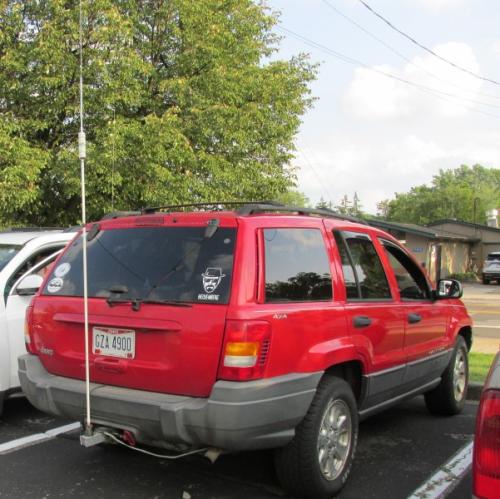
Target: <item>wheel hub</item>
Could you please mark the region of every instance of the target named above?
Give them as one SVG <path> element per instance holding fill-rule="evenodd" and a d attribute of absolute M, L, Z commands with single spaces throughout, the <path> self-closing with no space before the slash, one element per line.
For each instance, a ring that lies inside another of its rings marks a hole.
<path fill-rule="evenodd" d="M 320 469 L 324 477 L 328 480 L 334 480 L 340 475 L 344 468 L 348 458 L 352 439 L 352 422 L 349 408 L 343 400 L 331 400 L 324 413 L 320 427 L 317 446 Z"/>
<path fill-rule="evenodd" d="M 467 376 L 466 367 L 466 360 L 465 355 L 462 349 L 459 349 L 455 357 L 455 362 L 453 370 L 453 378 L 454 396 L 456 401 L 460 401 L 464 397 Z"/>

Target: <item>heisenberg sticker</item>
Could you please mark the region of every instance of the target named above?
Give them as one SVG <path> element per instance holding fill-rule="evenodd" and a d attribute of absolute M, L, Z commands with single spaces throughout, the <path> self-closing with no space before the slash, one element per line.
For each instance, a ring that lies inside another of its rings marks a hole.
<path fill-rule="evenodd" d="M 54 275 L 57 277 L 61 278 L 65 276 L 70 270 L 71 269 L 71 265 L 68 263 L 63 263 L 59 265 L 58 265 L 54 272 Z"/>
<path fill-rule="evenodd" d="M 222 268 L 207 268 L 202 275 L 203 283 L 203 287 L 205 291 L 205 294 L 198 294 L 198 300 L 218 301 L 220 296 L 217 294 L 213 294 L 220 284 L 222 280 L 225 276 L 222 272 Z"/>
<path fill-rule="evenodd" d="M 55 293 L 59 291 L 63 286 L 63 279 L 56 277 L 49 282 L 47 286 L 47 291 L 50 293 Z"/>

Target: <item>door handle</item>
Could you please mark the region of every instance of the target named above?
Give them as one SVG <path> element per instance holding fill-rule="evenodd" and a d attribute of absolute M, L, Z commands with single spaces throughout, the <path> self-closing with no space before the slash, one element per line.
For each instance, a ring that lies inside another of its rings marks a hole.
<path fill-rule="evenodd" d="M 408 322 L 411 324 L 420 322 L 422 318 L 420 314 L 416 313 L 410 313 L 408 316 Z"/>
<path fill-rule="evenodd" d="M 365 316 L 355 316 L 353 320 L 353 324 L 355 328 L 362 328 L 367 327 L 371 325 L 372 321 L 369 317 Z"/>

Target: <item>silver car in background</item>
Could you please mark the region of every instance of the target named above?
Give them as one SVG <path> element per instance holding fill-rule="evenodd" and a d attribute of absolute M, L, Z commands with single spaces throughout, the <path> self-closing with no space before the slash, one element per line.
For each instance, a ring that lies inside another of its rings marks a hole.
<path fill-rule="evenodd" d="M 495 280 L 500 284 L 500 252 L 490 252 L 487 257 L 484 263 L 482 271 L 482 280 L 483 284 L 489 284 L 491 280 Z"/>

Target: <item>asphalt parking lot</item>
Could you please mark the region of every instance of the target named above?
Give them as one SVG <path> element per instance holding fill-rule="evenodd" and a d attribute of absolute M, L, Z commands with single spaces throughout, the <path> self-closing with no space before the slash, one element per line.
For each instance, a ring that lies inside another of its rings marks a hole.
<path fill-rule="evenodd" d="M 284 497 L 274 474 L 271 452 L 252 452 L 222 456 L 214 465 L 202 457 L 190 457 L 174 462 L 142 455 L 121 447 L 108 446 L 85 449 L 80 446 L 77 431 L 62 434 L 26 447 L 27 441 L 18 439 L 43 433 L 71 422 L 46 416 L 30 406 L 23 397 L 7 401 L 4 415 L 0 421 L 0 498 L 92 497 L 204 498 L 233 498 L 246 497 L 261 498 Z M 361 422 L 357 455 L 350 479 L 339 497 L 343 499 L 376 498 L 408 498 L 455 454 L 472 441 L 477 404 L 469 401 L 461 415 L 450 418 L 432 416 L 427 412 L 422 396 Z M 453 481 L 452 486 L 458 486 L 446 496 L 455 499 L 470 497 L 470 478 L 466 474 L 463 479 Z M 424 487 L 427 495 L 415 495 L 415 497 L 435 497 L 435 485 Z M 7 453 L 2 453 L 2 445 L 11 446 Z"/>

